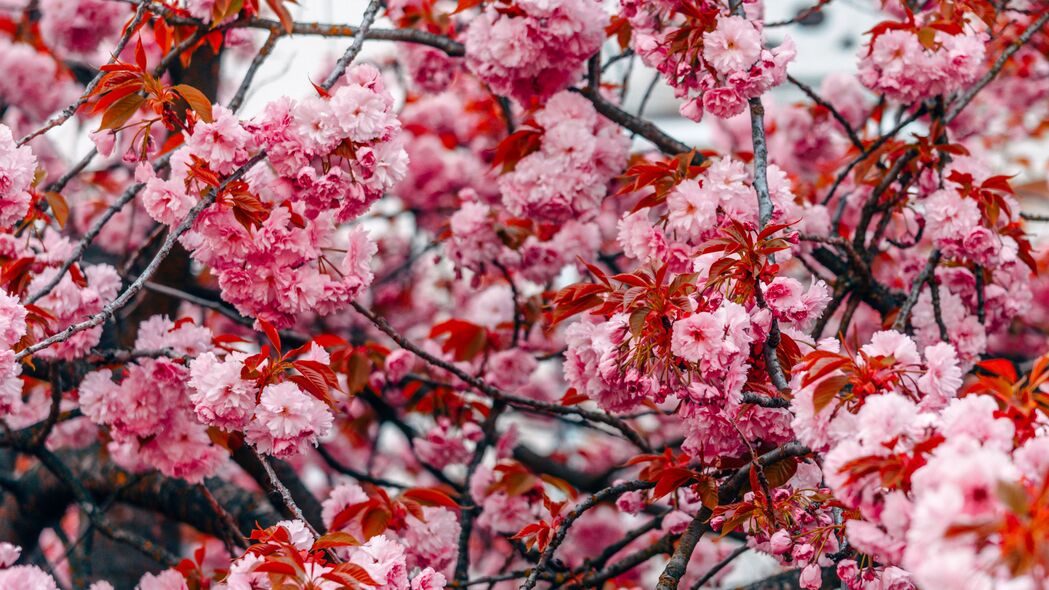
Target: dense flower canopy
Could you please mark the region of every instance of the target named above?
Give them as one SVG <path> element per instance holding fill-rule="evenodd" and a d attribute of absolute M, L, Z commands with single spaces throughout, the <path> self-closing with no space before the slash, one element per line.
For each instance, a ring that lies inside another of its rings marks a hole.
<path fill-rule="evenodd" d="M 847 69 L 807 85 L 792 32 L 835 1 L 814 0 L 788 21 L 770 21 L 760 0 L 371 0 L 355 23 L 305 23 L 290 0 L 13 0 L 0 13 L 0 590 L 440 590 L 446 588 L 776 588 L 1038 590 L 1049 584 L 1049 254 L 1033 212 L 1049 195 L 1045 163 L 1011 148 L 1021 144 L 1044 152 L 1049 126 L 1049 4 L 1044 0 L 857 0 L 878 17 Z M 340 41 L 339 57 L 280 77 L 281 96 L 244 108 L 273 49 L 316 35 Z M 668 87 L 681 116 L 708 130 L 704 145 L 687 145 L 643 116 L 655 86 Z M 647 91 L 630 87 L 635 70 L 653 79 Z"/>

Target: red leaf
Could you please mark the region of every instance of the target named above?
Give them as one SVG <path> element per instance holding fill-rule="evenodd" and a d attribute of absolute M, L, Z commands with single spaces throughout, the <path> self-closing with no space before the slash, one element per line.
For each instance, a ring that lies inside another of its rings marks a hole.
<path fill-rule="evenodd" d="M 990 359 L 978 363 L 977 366 L 997 376 L 1003 377 L 1011 383 L 1015 383 L 1019 379 L 1013 363 L 1005 359 Z"/>
<path fill-rule="evenodd" d="M 436 325 L 431 329 L 430 338 L 436 339 L 444 335 L 448 336 L 441 348 L 446 352 L 451 352 L 456 361 L 467 361 L 476 357 L 484 348 L 487 342 L 487 330 L 483 327 L 464 320 L 452 319 Z"/>
<path fill-rule="evenodd" d="M 542 130 L 526 128 L 517 131 L 502 140 L 496 148 L 492 163 L 493 167 L 502 166 L 502 173 L 513 171 L 518 162 L 526 156 L 539 150 L 541 144 Z"/>
<path fill-rule="evenodd" d="M 213 122 L 212 104 L 202 92 L 194 87 L 186 84 L 177 84 L 171 88 L 180 95 L 188 103 L 190 107 L 205 123 L 209 123 Z"/>
<path fill-rule="evenodd" d="M 559 402 L 563 406 L 572 406 L 589 400 L 588 396 L 581 394 L 574 388 L 569 388 Z"/>
<path fill-rule="evenodd" d="M 264 319 L 258 319 L 258 321 L 268 339 L 275 349 L 277 356 L 282 356 L 282 351 L 281 340 L 278 332 L 275 327 Z"/>
<path fill-rule="evenodd" d="M 672 467 L 663 471 L 652 493 L 652 500 L 654 501 L 678 489 L 687 482 L 695 477 L 695 473 L 692 470 L 680 467 Z"/>
<path fill-rule="evenodd" d="M 311 549 L 316 550 L 337 547 L 355 546 L 360 545 L 360 542 L 348 533 L 340 531 L 334 531 L 326 534 L 317 539 Z"/>
<path fill-rule="evenodd" d="M 392 515 L 389 510 L 383 507 L 379 507 L 366 511 L 362 518 L 362 528 L 366 539 L 370 539 L 386 531 L 388 523 Z"/>
<path fill-rule="evenodd" d="M 402 493 L 400 497 L 415 501 L 426 506 L 439 506 L 457 510 L 461 507 L 450 497 L 445 493 L 435 488 L 412 488 Z"/>

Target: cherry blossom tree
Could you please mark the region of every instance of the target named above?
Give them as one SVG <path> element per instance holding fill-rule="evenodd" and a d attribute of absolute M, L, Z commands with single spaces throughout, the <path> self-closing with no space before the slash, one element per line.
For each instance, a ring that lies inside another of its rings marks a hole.
<path fill-rule="evenodd" d="M 1024 211 L 1049 196 L 1042 164 L 1008 147 L 1042 146 L 1049 131 L 1049 4 L 1044 0 L 861 0 L 881 21 L 856 42 L 855 62 L 811 86 L 790 74 L 799 56 L 789 33 L 833 2 L 814 0 L 790 21 L 766 20 L 761 0 L 370 0 L 357 23 L 305 23 L 287 0 L 12 0 L 0 6 L 0 584 L 3 590 L 354 590 L 722 588 L 731 579 L 753 588 L 1038 590 L 1049 581 L 1049 249 L 1036 238 L 1041 217 Z M 282 97 L 243 109 L 273 49 L 312 37 L 338 39 L 342 55 L 281 77 Z M 643 116 L 656 85 L 672 88 L 682 115 L 711 131 L 705 145 L 687 145 Z M 653 78 L 648 90 L 630 87 L 638 71 Z"/>

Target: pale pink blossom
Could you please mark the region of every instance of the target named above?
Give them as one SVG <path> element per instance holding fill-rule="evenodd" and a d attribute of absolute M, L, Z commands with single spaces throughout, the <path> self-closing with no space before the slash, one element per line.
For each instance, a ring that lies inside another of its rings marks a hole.
<path fill-rule="evenodd" d="M 260 452 L 280 457 L 286 457 L 304 452 L 308 446 L 316 445 L 318 439 L 327 436 L 331 429 L 333 421 L 332 414 L 324 403 L 304 392 L 295 383 L 286 382 L 267 386 L 263 389 L 253 417 L 245 432 L 247 441 L 255 446 Z"/>

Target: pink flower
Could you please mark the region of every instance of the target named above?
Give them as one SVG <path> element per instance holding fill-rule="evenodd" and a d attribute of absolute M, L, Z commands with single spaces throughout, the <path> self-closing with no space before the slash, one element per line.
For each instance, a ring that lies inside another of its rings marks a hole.
<path fill-rule="evenodd" d="M 213 119 L 211 123 L 201 122 L 196 125 L 193 132 L 185 142 L 185 146 L 188 151 L 204 160 L 212 170 L 220 174 L 229 174 L 248 159 L 250 149 L 254 147 L 253 137 L 242 125 L 234 114 L 221 105 L 214 105 L 213 110 Z"/>
<path fill-rule="evenodd" d="M 21 547 L 7 542 L 2 542 L 0 545 L 0 568 L 7 568 L 14 564 L 18 559 L 21 553 Z"/>
<path fill-rule="evenodd" d="M 975 228 L 979 226 L 981 218 L 978 206 L 975 200 L 962 197 L 956 191 L 949 189 L 943 189 L 929 196 L 925 201 L 925 215 L 927 224 L 931 237 L 939 243 L 949 240 L 962 240 Z"/>
<path fill-rule="evenodd" d="M 902 395 L 895 393 L 887 393 L 868 397 L 859 412 L 856 420 L 858 429 L 854 436 L 867 448 L 878 449 L 881 444 L 897 438 L 918 434 L 917 422 L 918 410 L 916 404 Z"/>
<path fill-rule="evenodd" d="M 937 95 L 946 95 L 971 84 L 979 74 L 986 50 L 983 33 L 971 33 L 949 34 L 941 31 L 935 32 L 932 49 L 924 46 L 914 32 L 903 30 L 889 30 L 874 39 L 873 46 L 861 49 L 859 76 L 861 82 L 876 92 L 886 94 L 890 99 L 905 103 L 909 103 Z"/>
<path fill-rule="evenodd" d="M 467 68 L 487 83 L 499 95 L 510 96 L 526 105 L 534 95 L 542 102 L 571 84 L 580 71 L 583 62 L 598 50 L 604 38 L 604 27 L 608 19 L 598 3 L 588 0 L 555 0 L 547 2 L 523 0 L 516 3 L 517 13 L 502 13 L 489 6 L 477 17 L 471 20 L 464 37 Z"/>
<path fill-rule="evenodd" d="M 385 359 L 385 367 L 387 379 L 390 383 L 399 383 L 412 369 L 416 363 L 416 357 L 414 353 L 403 349 L 399 349 L 391 352 Z"/>
<path fill-rule="evenodd" d="M 741 354 L 745 356 L 753 339 L 750 330 L 750 319 L 743 306 L 726 300 L 716 311 L 697 313 L 677 321 L 673 325 L 671 341 L 671 349 L 674 354 L 690 362 L 699 362 L 701 370 L 707 373 L 718 373 L 726 371 Z"/>
<path fill-rule="evenodd" d="M 808 565 L 803 568 L 799 580 L 799 585 L 806 590 L 819 590 L 822 586 L 822 574 L 819 565 L 813 563 Z"/>
<path fill-rule="evenodd" d="M 167 225 L 174 225 L 180 222 L 189 212 L 195 203 L 194 199 L 188 195 L 180 182 L 173 180 L 163 180 L 151 174 L 141 193 L 142 203 L 150 217 L 160 223 Z M 148 164 L 140 164 L 140 168 L 144 166 L 149 169 Z"/>
<path fill-rule="evenodd" d="M 260 452 L 280 457 L 286 457 L 304 452 L 307 446 L 315 445 L 319 438 L 327 436 L 331 429 L 333 421 L 332 415 L 323 402 L 305 393 L 291 381 L 267 386 L 263 390 L 253 418 L 245 432 L 247 441 L 255 446 Z"/>
<path fill-rule="evenodd" d="M 26 146 L 18 147 L 12 135 L 11 129 L 5 125 L 0 124 L 0 227 L 7 227 L 22 219 L 28 212 L 30 197 L 28 191 L 33 181 L 36 170 L 37 162 L 31 150 Z M 0 53 L 4 48 L 0 47 Z"/>
<path fill-rule="evenodd" d="M 26 321 L 27 312 L 16 297 L 12 296 L 5 291 L 0 290 L 0 345 L 7 347 L 13 347 L 26 333 Z"/>
<path fill-rule="evenodd" d="M 924 354 L 926 361 L 926 373 L 918 378 L 917 386 L 926 396 L 922 401 L 922 407 L 930 409 L 939 409 L 946 405 L 951 398 L 955 397 L 962 384 L 962 373 L 954 347 L 947 343 L 940 343 L 924 348 Z"/>
<path fill-rule="evenodd" d="M 374 581 L 379 584 L 376 588 L 383 590 L 403 590 L 409 586 L 404 547 L 399 543 L 390 539 L 384 535 L 376 535 L 363 545 L 351 548 L 349 561 L 362 567 Z"/>
<path fill-rule="evenodd" d="M 459 433 L 453 432 L 453 424 L 447 417 L 441 417 L 437 419 L 437 424 L 422 437 L 415 441 L 415 447 L 420 459 L 441 469 L 450 464 L 463 463 L 469 460 L 471 454 L 464 443 L 471 438 Z M 480 431 L 473 431 L 479 435 Z"/>
<path fill-rule="evenodd" d="M 148 573 L 143 576 L 136 587 L 136 590 L 188 590 L 188 587 L 182 575 L 177 570 L 169 569 L 157 574 L 152 574 Z"/>
<path fill-rule="evenodd" d="M 322 503 L 322 517 L 326 527 L 331 528 L 336 517 L 344 510 L 352 506 L 368 501 L 369 497 L 360 486 L 355 483 L 341 483 L 332 489 L 328 497 Z M 363 534 L 359 525 L 352 521 L 342 528 L 361 541 Z"/>
<path fill-rule="evenodd" d="M 6 590 L 60 590 L 53 577 L 36 566 L 28 565 L 22 565 L 0 570 L 0 586 Z M 169 590 L 165 588 L 156 587 L 152 588 L 143 587 L 139 590 Z M 184 587 L 175 590 L 184 590 Z"/>
<path fill-rule="evenodd" d="M 527 384 L 532 373 L 538 368 L 538 363 L 532 354 L 520 349 L 511 349 L 505 351 L 501 351 L 490 356 L 488 363 L 488 371 L 486 380 L 494 386 L 511 391 L 521 387 Z"/>
<path fill-rule="evenodd" d="M 190 398 L 197 416 L 203 423 L 227 430 L 241 429 L 254 414 L 255 406 L 256 387 L 254 383 L 241 379 L 242 362 L 244 355 L 234 353 L 221 362 L 212 352 L 206 352 L 195 358 L 190 364 Z"/>
<path fill-rule="evenodd" d="M 905 367 L 920 365 L 920 358 L 914 341 L 910 337 L 895 331 L 889 330 L 877 332 L 871 336 L 871 342 L 861 347 L 862 351 L 872 356 L 892 357 L 898 365 Z"/>
<path fill-rule="evenodd" d="M 703 105 L 705 110 L 720 118 L 727 119 L 743 113 L 746 108 L 747 104 L 746 100 L 735 90 L 731 88 L 725 87 L 706 91 L 703 95 Z"/>
<path fill-rule="evenodd" d="M 624 215 L 618 223 L 618 242 L 623 249 L 625 255 L 629 257 L 644 261 L 654 257 L 660 257 L 666 249 L 666 240 L 660 230 L 653 225 L 649 219 L 647 210 L 643 210 Z"/>
<path fill-rule="evenodd" d="M 99 131 L 93 131 L 88 134 L 100 155 L 104 157 L 108 157 L 112 155 L 115 146 L 116 134 L 111 130 L 103 130 Z"/>
<path fill-rule="evenodd" d="M 411 590 L 443 590 L 447 582 L 445 576 L 432 568 L 427 567 L 414 576 L 411 581 Z"/>
<path fill-rule="evenodd" d="M 756 61 L 762 50 L 761 35 L 752 22 L 743 17 L 731 16 L 718 19 L 716 29 L 703 34 L 703 57 L 721 74 L 726 76 L 739 71 L 747 70 Z"/>
<path fill-rule="evenodd" d="M 316 539 L 306 523 L 301 520 L 283 520 L 274 525 L 282 528 L 288 533 L 291 544 L 300 550 L 307 550 L 311 548 Z"/>
<path fill-rule="evenodd" d="M 460 531 L 460 524 L 453 512 L 443 507 L 422 507 L 422 519 L 410 515 L 406 521 L 406 528 L 402 534 L 402 541 L 406 550 L 406 562 L 409 569 L 422 568 L 431 568 L 441 572 L 454 565 L 458 552 L 458 539 Z"/>
<path fill-rule="evenodd" d="M 672 336 L 672 350 L 674 354 L 690 362 L 696 362 L 714 352 L 723 340 L 724 330 L 722 325 L 712 313 L 702 312 L 674 322 Z"/>
<path fill-rule="evenodd" d="M 618 127 L 603 118 L 599 118 L 590 102 L 578 94 L 565 91 L 554 95 L 535 118 L 544 126 L 539 150 L 522 158 L 513 170 L 500 176 L 498 185 L 505 208 L 514 216 L 529 217 L 554 223 L 562 223 L 572 218 L 582 221 L 590 220 L 607 191 L 609 183 L 625 166 L 630 143 Z M 574 0 L 585 3 L 591 0 Z"/>
<path fill-rule="evenodd" d="M 206 23 L 210 23 L 213 16 L 213 11 L 216 0 L 186 0 L 186 10 L 194 17 L 200 19 Z"/>
<path fill-rule="evenodd" d="M 103 0 L 43 0 L 39 3 L 42 14 L 40 21 L 41 35 L 49 48 L 62 57 L 76 61 L 86 61 L 94 65 L 109 57 L 104 49 L 115 44 L 127 15 L 127 10 Z"/>
<path fill-rule="evenodd" d="M 771 551 L 775 554 L 783 554 L 790 550 L 793 545 L 793 540 L 788 530 L 779 530 L 771 536 L 769 542 Z"/>
<path fill-rule="evenodd" d="M 944 436 L 950 439 L 968 437 L 984 446 L 1006 451 L 1011 449 L 1014 433 L 1013 423 L 1006 417 L 997 418 L 998 406 L 993 397 L 983 395 L 970 395 L 951 400 L 943 411 L 941 431 Z"/>
<path fill-rule="evenodd" d="M 66 69 L 57 62 L 54 57 L 39 51 L 29 43 L 13 42 L 6 36 L 0 40 L 0 70 L 5 74 L 0 79 L 0 100 L 10 107 L 16 109 L 32 121 L 42 121 L 54 112 L 71 104 L 80 95 L 81 89 L 66 73 Z M 6 149 L 0 149 L 0 213 L 4 213 L 3 177 L 9 172 L 5 169 L 9 162 L 4 162 Z M 0 145 L 7 143 L 3 140 L 4 132 L 0 130 Z"/>
<path fill-rule="evenodd" d="M 685 239 L 692 238 L 698 240 L 706 232 L 715 226 L 718 201 L 717 196 L 709 192 L 694 179 L 688 179 L 677 185 L 670 193 L 667 198 L 668 214 L 668 226 L 672 229 L 679 231 L 679 237 Z"/>
<path fill-rule="evenodd" d="M 494 229 L 491 217 L 492 211 L 487 205 L 467 200 L 451 217 L 449 223 L 451 231 L 451 239 L 446 242 L 447 255 L 460 267 L 478 271 L 495 259 L 501 249 L 502 245 Z"/>
<path fill-rule="evenodd" d="M 392 99 L 388 94 L 380 94 L 369 88 L 356 84 L 350 84 L 339 86 L 328 101 L 337 122 L 341 135 L 355 142 L 366 142 L 380 138 L 393 123 L 393 118 L 391 113 Z"/>

